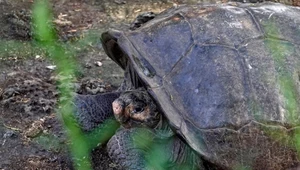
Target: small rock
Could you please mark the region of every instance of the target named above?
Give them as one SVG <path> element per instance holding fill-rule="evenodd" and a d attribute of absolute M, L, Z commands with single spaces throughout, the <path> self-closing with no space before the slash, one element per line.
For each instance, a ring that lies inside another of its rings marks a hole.
<path fill-rule="evenodd" d="M 85 63 L 85 68 L 89 68 L 88 69 L 92 68 L 92 65 L 89 63 Z"/>
<path fill-rule="evenodd" d="M 4 139 L 9 138 L 13 138 L 17 136 L 16 132 L 11 130 L 7 130 L 3 136 L 3 138 L 6 138 Z"/>
<path fill-rule="evenodd" d="M 54 70 L 56 67 L 56 65 L 50 65 L 48 66 L 45 67 L 51 70 Z"/>
<path fill-rule="evenodd" d="M 98 61 L 94 63 L 96 64 L 95 65 L 99 67 L 101 67 L 103 65 L 102 62 Z"/>

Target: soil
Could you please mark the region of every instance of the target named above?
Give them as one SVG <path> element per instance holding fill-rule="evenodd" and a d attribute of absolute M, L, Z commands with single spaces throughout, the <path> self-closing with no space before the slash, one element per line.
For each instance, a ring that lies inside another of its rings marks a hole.
<path fill-rule="evenodd" d="M 31 18 L 33 0 L 0 0 L 0 83 L 0 170 L 39 169 L 73 169 L 72 162 L 67 147 L 68 140 L 63 126 L 55 109 L 58 97 L 58 91 L 56 85 L 56 78 L 55 67 L 52 61 L 48 59 L 46 53 L 41 49 L 32 46 Z M 52 0 L 50 4 L 53 11 L 53 22 L 56 28 L 60 41 L 64 43 L 74 51 L 75 58 L 78 64 L 78 76 L 75 84 L 77 93 L 86 94 L 95 94 L 115 90 L 121 83 L 123 76 L 123 71 L 105 55 L 100 42 L 101 33 L 109 28 L 131 23 L 138 14 L 144 11 L 159 12 L 173 5 L 176 1 L 130 0 L 59 0 Z M 93 169 L 121 169 L 112 162 L 108 156 L 104 146 L 100 146 L 92 152 Z"/>
<path fill-rule="evenodd" d="M 43 50 L 32 46 L 31 15 L 33 0 L 0 0 L 0 115 L 0 170 L 39 169 L 73 169 L 67 146 L 68 141 L 63 126 L 55 109 L 58 97 L 56 82 L 55 66 Z M 95 94 L 115 90 L 121 83 L 123 76 L 123 71 L 105 55 L 100 42 L 101 33 L 110 28 L 129 25 L 139 13 L 150 11 L 157 13 L 169 7 L 182 3 L 191 3 L 195 1 L 180 0 L 86 0 L 51 0 L 50 4 L 53 11 L 54 23 L 61 42 L 65 43 L 74 53 L 78 66 L 78 75 L 75 84 L 77 93 L 86 94 Z M 121 169 L 112 162 L 108 156 L 104 146 L 100 146 L 92 152 L 93 169 Z"/>

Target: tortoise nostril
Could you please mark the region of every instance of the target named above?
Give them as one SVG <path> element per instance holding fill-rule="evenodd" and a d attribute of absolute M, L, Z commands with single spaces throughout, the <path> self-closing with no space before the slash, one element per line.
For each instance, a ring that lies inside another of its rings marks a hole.
<path fill-rule="evenodd" d="M 122 103 L 118 100 L 115 100 L 112 104 L 114 114 L 116 115 L 120 115 L 123 111 Z"/>

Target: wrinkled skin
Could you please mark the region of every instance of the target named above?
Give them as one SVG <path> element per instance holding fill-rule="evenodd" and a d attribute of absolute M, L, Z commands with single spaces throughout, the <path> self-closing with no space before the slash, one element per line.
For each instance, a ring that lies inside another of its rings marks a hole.
<path fill-rule="evenodd" d="M 161 118 L 161 115 L 159 114 L 155 104 L 154 103 L 147 93 L 142 91 L 129 91 L 124 93 L 118 98 L 112 104 L 114 115 L 117 121 L 121 123 L 123 127 L 129 128 L 136 127 L 142 127 L 155 128 L 158 124 Z"/>
<path fill-rule="evenodd" d="M 75 101 L 76 111 L 75 115 L 82 129 L 88 132 L 103 124 L 107 120 L 116 118 L 115 119 L 122 125 L 112 137 L 107 144 L 109 155 L 116 163 L 127 169 L 137 170 L 140 169 L 195 169 L 204 168 L 201 159 L 192 151 L 190 147 L 174 134 L 164 119 L 162 114 L 160 114 L 156 105 L 146 91 L 137 90 L 135 91 L 129 91 L 122 93 L 110 93 L 95 95 L 77 95 Z M 95 109 L 89 110 L 90 106 Z"/>

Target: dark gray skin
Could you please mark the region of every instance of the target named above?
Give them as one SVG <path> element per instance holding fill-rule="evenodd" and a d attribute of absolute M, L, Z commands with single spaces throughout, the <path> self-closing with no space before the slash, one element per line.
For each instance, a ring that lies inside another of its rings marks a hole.
<path fill-rule="evenodd" d="M 176 135 L 172 131 L 168 125 L 168 123 L 159 111 L 156 105 L 149 95 L 145 90 L 138 89 L 138 90 L 131 91 L 110 93 L 95 95 L 79 95 L 75 96 L 76 115 L 78 122 L 82 128 L 87 132 L 91 131 L 105 122 L 110 119 L 115 119 L 119 122 L 121 126 L 117 132 L 112 137 L 107 144 L 107 147 L 109 155 L 114 161 L 125 169 L 137 170 L 140 169 L 204 169 L 202 162 L 198 155 Z M 155 154 L 155 158 L 159 157 L 158 163 L 151 157 L 151 153 Z M 213 169 L 213 165 L 208 169 Z"/>
<path fill-rule="evenodd" d="M 112 30 L 102 34 L 102 42 L 107 55 L 126 71 L 124 83 L 121 87 L 121 92 L 143 88 L 148 93 L 142 92 L 141 94 L 149 94 L 156 104 L 157 111 L 149 102 L 142 104 L 135 104 L 138 95 L 130 97 L 125 94 L 132 94 L 136 92 L 125 92 L 123 96 L 113 102 L 113 97 L 108 97 L 113 105 L 107 112 L 95 112 L 83 113 L 79 110 L 77 114 L 80 121 L 87 123 L 97 117 L 113 117 L 113 110 L 116 117 L 125 128 L 121 128 L 111 139 L 108 143 L 110 155 L 115 161 L 126 169 L 145 169 L 152 151 L 156 148 L 162 153 L 167 153 L 159 167 L 175 168 L 182 164 L 191 168 L 209 169 L 201 160 L 205 160 L 216 166 L 226 169 L 238 169 L 243 168 L 271 170 L 289 169 L 299 167 L 300 163 L 297 151 L 299 141 L 300 121 L 300 70 L 300 8 L 273 3 L 253 4 L 243 4 L 235 3 L 227 4 L 184 6 L 165 11 L 133 31 L 118 31 Z M 154 143 L 153 147 L 137 145 L 137 136 Z M 95 104 L 87 107 L 101 106 L 104 102 L 95 99 Z M 150 112 L 144 112 L 146 108 L 141 109 L 140 106 L 150 106 Z M 141 95 L 141 101 L 149 101 L 145 95 Z M 146 130 L 141 133 L 151 137 L 136 134 L 142 129 Z M 94 116 L 96 115 L 111 115 L 109 116 Z M 190 159 L 185 158 L 191 155 Z"/>

